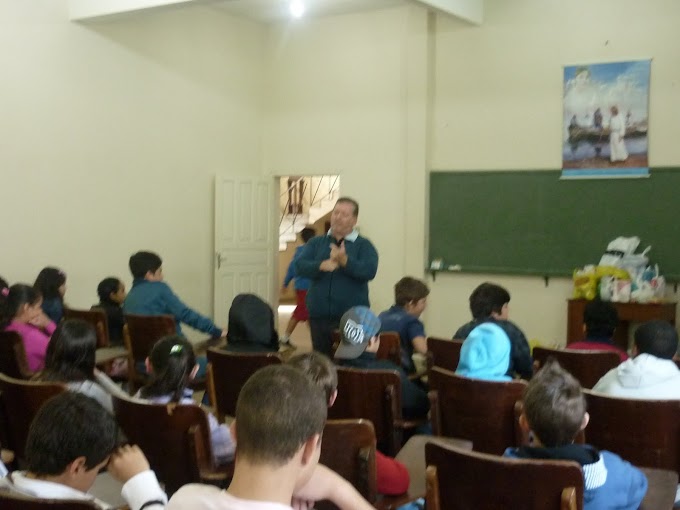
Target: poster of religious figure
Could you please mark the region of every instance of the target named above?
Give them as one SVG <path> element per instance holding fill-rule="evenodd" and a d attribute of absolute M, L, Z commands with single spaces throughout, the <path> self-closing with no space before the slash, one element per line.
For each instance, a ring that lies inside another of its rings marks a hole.
<path fill-rule="evenodd" d="M 648 125 L 649 87 L 651 60 L 564 66 L 562 178 L 595 178 L 648 177 Z"/>

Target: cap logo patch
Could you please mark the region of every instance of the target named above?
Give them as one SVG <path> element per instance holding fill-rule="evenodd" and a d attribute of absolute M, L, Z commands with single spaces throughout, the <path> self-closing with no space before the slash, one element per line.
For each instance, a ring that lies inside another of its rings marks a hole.
<path fill-rule="evenodd" d="M 351 343 L 357 345 L 363 343 L 364 339 L 364 331 L 361 325 L 350 319 L 348 319 L 345 324 L 343 332 L 346 340 Z"/>

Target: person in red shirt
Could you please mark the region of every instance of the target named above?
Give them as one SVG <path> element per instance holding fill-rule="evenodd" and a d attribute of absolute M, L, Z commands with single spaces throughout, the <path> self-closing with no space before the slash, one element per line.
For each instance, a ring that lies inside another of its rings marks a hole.
<path fill-rule="evenodd" d="M 337 396 L 337 373 L 335 365 L 328 357 L 316 351 L 294 356 L 287 363 L 300 370 L 316 384 L 325 390 L 329 408 L 333 405 Z M 395 459 L 376 451 L 377 491 L 381 494 L 389 496 L 401 495 L 408 491 L 410 480 L 410 475 L 405 465 Z"/>
<path fill-rule="evenodd" d="M 567 349 L 594 350 L 599 350 L 612 351 L 618 353 L 622 362 L 628 359 L 627 353 L 615 345 L 612 339 L 615 329 L 618 324 L 618 315 L 616 310 L 612 304 L 608 302 L 597 299 L 592 301 L 588 302 L 584 310 L 584 320 L 585 340 L 568 344 Z"/>

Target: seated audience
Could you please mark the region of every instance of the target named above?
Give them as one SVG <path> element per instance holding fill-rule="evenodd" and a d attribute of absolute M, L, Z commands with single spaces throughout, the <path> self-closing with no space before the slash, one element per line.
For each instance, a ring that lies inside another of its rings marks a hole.
<path fill-rule="evenodd" d="M 298 355 L 289 360 L 288 364 L 300 370 L 315 384 L 323 389 L 329 408 L 333 405 L 337 396 L 337 369 L 330 359 L 323 354 L 316 351 L 307 353 Z M 397 460 L 387 456 L 376 450 L 377 491 L 381 494 L 388 495 L 399 495 L 408 491 L 410 479 L 406 466 Z"/>
<path fill-rule="evenodd" d="M 571 460 L 579 463 L 583 469 L 585 485 L 584 498 L 584 510 L 638 509 L 646 493 L 648 484 L 645 475 L 639 470 L 610 451 L 599 451 L 593 446 L 573 443 L 575 436 L 587 426 L 589 416 L 586 410 L 586 402 L 578 381 L 553 360 L 549 360 L 541 370 L 532 378 L 524 392 L 524 410 L 518 422 L 524 431 L 533 433 L 533 446 L 507 449 L 504 456 L 527 459 Z"/>
<path fill-rule="evenodd" d="M 39 273 L 34 284 L 35 289 L 41 294 L 43 299 L 41 307 L 47 316 L 57 325 L 63 317 L 64 303 L 64 297 L 66 290 L 66 277 L 65 273 L 57 268 L 51 267 L 45 267 Z"/>
<path fill-rule="evenodd" d="M 0 330 L 18 332 L 23 340 L 29 370 L 35 372 L 44 369 L 45 357 L 49 340 L 56 327 L 55 323 L 50 320 L 41 308 L 42 300 L 41 294 L 32 287 L 24 284 L 15 284 L 10 287 L 8 292 L 0 294 Z"/>
<path fill-rule="evenodd" d="M 490 322 L 479 325 L 471 331 L 461 348 L 459 363 L 455 374 L 471 378 L 493 381 L 508 381 L 513 379 L 508 375 L 508 369 L 510 362 L 511 342 L 503 329 L 496 324 Z"/>
<path fill-rule="evenodd" d="M 174 335 L 164 337 L 155 344 L 149 356 L 146 360 L 147 370 L 151 375 L 150 383 L 140 389 L 136 396 L 160 404 L 174 403 L 195 405 L 196 403 L 192 397 L 193 391 L 187 387 L 198 371 L 199 367 L 196 360 L 191 343 L 181 336 Z M 214 460 L 216 464 L 223 464 L 233 459 L 235 447 L 230 431 L 224 424 L 219 424 L 216 418 L 210 413 L 206 412 L 209 424 Z"/>
<path fill-rule="evenodd" d="M 116 450 L 117 428 L 114 418 L 94 400 L 82 394 L 66 392 L 49 399 L 37 413 L 29 429 L 25 450 L 26 470 L 13 472 L 0 480 L 1 488 L 27 496 L 49 499 L 69 499 L 90 501 L 103 509 L 113 508 L 88 493 L 100 470 L 108 466 L 109 473 L 123 483 L 122 495 L 131 510 L 153 510 L 165 508 L 167 499 L 143 454 L 137 447 L 124 447 Z"/>
<path fill-rule="evenodd" d="M 604 375 L 593 387 L 593 391 L 619 397 L 655 400 L 674 399 L 680 399 L 680 371 L 673 359 L 678 347 L 678 334 L 674 326 L 665 321 L 655 320 L 640 325 L 636 331 L 634 337 L 633 358 L 624 362 Z"/>
<path fill-rule="evenodd" d="M 612 351 L 619 354 L 621 363 L 629 358 L 627 353 L 615 345 L 612 339 L 615 330 L 618 324 L 618 313 L 611 303 L 596 299 L 587 303 L 584 310 L 584 329 L 586 337 L 584 341 L 574 342 L 567 345 L 567 349 L 596 350 Z"/>
<path fill-rule="evenodd" d="M 488 322 L 493 322 L 500 326 L 507 334 L 511 342 L 511 355 L 508 375 L 512 376 L 516 373 L 524 379 L 530 379 L 533 372 L 533 361 L 531 357 L 529 345 L 522 331 L 513 323 L 508 320 L 510 295 L 507 290 L 498 285 L 486 282 L 480 285 L 474 290 L 469 299 L 473 320 L 460 327 L 453 336 L 454 339 L 465 340 L 470 332 L 481 323 Z"/>
<path fill-rule="evenodd" d="M 176 321 L 177 333 L 182 336 L 181 323 L 184 323 L 215 338 L 225 336 L 226 332 L 215 325 L 212 320 L 199 314 L 185 305 L 173 292 L 169 286 L 163 280 L 162 260 L 156 253 L 141 251 L 132 255 L 129 260 L 129 266 L 134 280 L 131 288 L 124 301 L 123 308 L 124 313 L 144 315 L 172 315 Z"/>
<path fill-rule="evenodd" d="M 175 493 L 168 504 L 168 510 L 190 509 L 201 510 L 285 510 L 313 508 L 313 501 L 328 499 L 342 510 L 369 510 L 373 509 L 348 482 L 332 471 L 318 464 L 321 436 L 326 421 L 327 405 L 323 392 L 295 368 L 283 364 L 259 369 L 244 385 L 238 398 L 235 421 L 230 425 L 239 442 L 232 482 L 226 491 L 213 486 L 197 484 L 186 485 Z"/>
<path fill-rule="evenodd" d="M 423 323 L 421 322 L 420 317 L 427 305 L 427 297 L 430 291 L 423 281 L 410 277 L 404 277 L 395 284 L 395 305 L 378 315 L 382 325 L 380 331 L 393 331 L 399 333 L 401 346 L 401 366 L 409 373 L 414 373 L 416 368 L 412 358 L 414 352 L 424 355 L 427 353 L 427 341 Z"/>
<path fill-rule="evenodd" d="M 279 338 L 275 327 L 273 309 L 259 297 L 253 294 L 239 294 L 234 299 L 229 311 L 227 339 L 226 350 L 236 352 L 279 352 Z"/>
<path fill-rule="evenodd" d="M 126 398 L 127 394 L 106 375 L 98 370 L 95 365 L 96 349 L 96 334 L 92 325 L 82 320 L 70 319 L 61 322 L 52 336 L 47 348 L 44 370 L 37 374 L 35 378 L 40 381 L 64 382 L 71 391 L 81 393 L 93 398 L 109 412 L 113 414 L 111 394 Z"/>
<path fill-rule="evenodd" d="M 409 379 L 404 369 L 385 359 L 377 359 L 376 355 L 380 344 L 378 335 L 381 325 L 380 321 L 368 307 L 358 306 L 352 308 L 343 315 L 340 321 L 340 331 L 341 341 L 334 356 L 342 366 L 360 369 L 371 369 L 395 370 L 400 374 L 401 384 L 402 411 L 405 418 L 416 418 L 425 416 L 429 409 L 429 402 L 426 391 Z"/>
<path fill-rule="evenodd" d="M 125 323 L 122 305 L 123 305 L 126 295 L 125 286 L 122 281 L 114 277 L 107 277 L 98 284 L 97 291 L 99 298 L 99 303 L 90 307 L 93 309 L 102 309 L 106 314 L 107 318 L 109 342 L 111 346 L 123 346 L 123 328 Z"/>

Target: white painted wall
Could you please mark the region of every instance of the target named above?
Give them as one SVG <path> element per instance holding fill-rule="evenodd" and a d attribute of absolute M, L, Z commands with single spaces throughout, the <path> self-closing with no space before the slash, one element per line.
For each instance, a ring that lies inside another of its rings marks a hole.
<path fill-rule="evenodd" d="M 166 279 L 183 300 L 205 314 L 212 313 L 213 196 L 214 175 L 223 172 L 260 172 L 261 153 L 264 26 L 228 17 L 223 12 L 206 7 L 145 13 L 129 18 L 89 24 L 69 23 L 66 0 L 0 1 L 0 181 L 3 217 L 1 231 L 0 274 L 13 282 L 31 282 L 44 265 L 57 265 L 68 275 L 66 301 L 74 307 L 87 307 L 96 301 L 96 285 L 104 276 L 116 275 L 131 283 L 127 262 L 130 254 L 140 249 L 156 250 L 163 258 Z M 217 322 L 226 326 L 226 309 Z"/>

